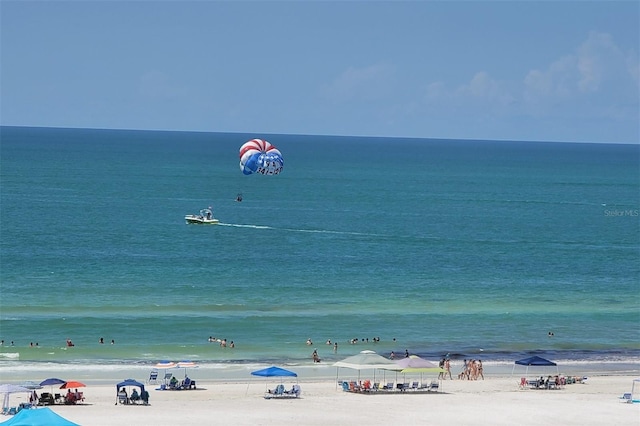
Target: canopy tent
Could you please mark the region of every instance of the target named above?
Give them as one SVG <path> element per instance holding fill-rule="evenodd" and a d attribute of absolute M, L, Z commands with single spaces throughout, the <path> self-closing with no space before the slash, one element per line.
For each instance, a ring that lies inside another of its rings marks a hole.
<path fill-rule="evenodd" d="M 546 367 L 555 366 L 556 368 L 556 374 L 560 374 L 556 363 L 541 357 L 537 356 L 530 357 L 515 361 L 515 364 L 512 370 L 512 375 L 516 365 L 522 365 L 526 367 L 525 375 L 528 374 L 528 370 L 530 366 L 542 367 Z"/>
<path fill-rule="evenodd" d="M 445 372 L 445 370 L 434 363 L 430 361 L 423 359 L 416 355 L 411 355 L 394 362 L 400 367 L 402 373 L 417 372 Z"/>
<path fill-rule="evenodd" d="M 296 373 L 276 366 L 272 366 L 267 368 L 251 372 L 252 375 L 264 377 L 297 377 Z"/>
<path fill-rule="evenodd" d="M 423 379 L 423 373 L 443 373 L 447 371 L 436 364 L 432 362 L 415 355 L 410 355 L 410 356 L 395 361 L 403 375 L 419 373 L 421 382 Z M 438 376 L 442 385 L 442 376 Z"/>
<path fill-rule="evenodd" d="M 140 394 L 144 399 L 145 389 L 144 384 L 133 379 L 129 378 L 120 383 L 116 384 L 116 401 L 115 405 L 119 404 L 118 403 L 119 391 L 123 388 L 128 386 L 135 387 L 140 387 Z M 145 402 L 145 406 L 148 401 L 148 393 Z"/>
<path fill-rule="evenodd" d="M 358 370 L 369 369 L 376 369 L 399 370 L 398 365 L 393 361 L 379 355 L 375 352 L 370 350 L 365 350 L 357 354 L 344 359 L 333 364 L 333 366 L 340 368 L 341 367 L 349 368 Z"/>
<path fill-rule="evenodd" d="M 31 394 L 32 390 L 25 387 L 12 384 L 2 384 L 0 387 L 0 394 L 4 394 L 3 403 L 2 409 L 9 408 L 9 395 L 13 393 L 26 393 Z"/>
<path fill-rule="evenodd" d="M 276 366 L 272 366 L 267 368 L 262 369 L 251 372 L 251 375 L 256 376 L 268 378 L 269 377 L 297 377 L 297 373 Z M 249 385 L 248 383 L 246 394 L 248 394 Z M 269 386 L 266 383 L 265 381 L 265 386 Z"/>
<path fill-rule="evenodd" d="M 144 384 L 135 380 L 136 379 L 127 379 L 122 382 L 121 382 L 116 385 L 116 391 L 118 391 L 123 387 L 129 386 L 138 387 L 140 388 L 141 392 L 144 391 Z"/>
<path fill-rule="evenodd" d="M 17 414 L 7 421 L 0 423 L 3 426 L 29 426 L 36 425 L 59 426 L 81 426 L 76 423 L 70 421 L 60 416 L 49 408 L 47 407 L 36 409 L 27 409 L 19 411 Z"/>
<path fill-rule="evenodd" d="M 360 375 L 360 371 L 368 369 L 374 370 L 374 380 L 375 378 L 375 369 L 392 370 L 397 371 L 401 369 L 395 362 L 382 356 L 371 350 L 364 350 L 357 354 L 346 358 L 333 364 L 333 366 L 337 367 L 336 376 L 336 387 L 339 373 L 339 368 L 342 367 L 358 370 L 358 376 Z"/>
<path fill-rule="evenodd" d="M 632 385 L 631 396 L 630 401 L 633 403 L 640 403 L 640 377 L 635 379 L 633 379 Z M 636 389 L 636 385 L 639 389 L 637 391 Z"/>

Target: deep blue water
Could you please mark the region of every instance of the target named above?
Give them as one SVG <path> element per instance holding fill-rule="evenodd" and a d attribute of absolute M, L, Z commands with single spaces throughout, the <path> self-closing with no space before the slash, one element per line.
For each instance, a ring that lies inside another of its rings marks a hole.
<path fill-rule="evenodd" d="M 0 290 L 0 337 L 6 342 L 0 351 L 8 362 L 36 361 L 109 363 L 189 358 L 203 362 L 244 362 L 266 360 L 310 360 L 311 349 L 304 343 L 310 336 L 324 359 L 339 359 L 363 349 L 416 353 L 429 357 L 453 354 L 499 360 L 532 353 L 563 359 L 639 359 L 640 347 L 640 145 L 550 143 L 134 131 L 2 127 L 0 135 Z M 259 136 L 278 146 L 286 161 L 279 176 L 242 175 L 237 150 L 245 141 Z M 215 226 L 185 225 L 184 216 L 211 205 L 222 224 Z M 206 342 L 209 335 L 235 341 L 233 349 Z M 63 350 L 66 338 L 72 339 L 77 346 Z M 323 342 L 339 342 L 338 354 Z M 117 344 L 98 345 L 99 337 Z M 351 338 L 365 339 L 354 346 L 348 343 Z M 243 202 L 235 202 L 236 193 L 243 193 Z"/>

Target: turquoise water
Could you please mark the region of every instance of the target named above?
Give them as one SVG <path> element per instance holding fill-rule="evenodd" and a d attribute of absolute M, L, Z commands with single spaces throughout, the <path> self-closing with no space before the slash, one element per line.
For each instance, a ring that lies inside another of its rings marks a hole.
<path fill-rule="evenodd" d="M 640 145 L 581 144 L 99 130 L 2 127 L 1 132 L 0 312 L 1 366 L 43 362 L 112 364 L 190 359 L 205 363 L 310 361 L 309 336 L 323 359 L 337 360 L 367 348 L 383 354 L 411 352 L 435 359 L 449 352 L 455 358 L 482 356 L 483 360 L 509 360 L 533 353 L 557 359 L 636 360 L 640 357 Z M 255 136 L 266 139 L 281 149 L 286 163 L 281 176 L 243 175 L 238 166 L 238 147 Z M 185 225 L 184 216 L 211 205 L 220 226 Z M 207 342 L 209 336 L 235 341 L 235 349 Z M 339 343 L 337 354 L 325 340 Z M 65 349 L 65 339 L 71 339 L 76 346 Z M 236 193 L 243 193 L 243 202 L 235 202 Z"/>

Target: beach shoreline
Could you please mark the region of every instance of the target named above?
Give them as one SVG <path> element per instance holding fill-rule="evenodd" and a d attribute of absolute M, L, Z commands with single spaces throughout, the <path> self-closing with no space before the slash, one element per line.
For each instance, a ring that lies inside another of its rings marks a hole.
<path fill-rule="evenodd" d="M 100 384 L 126 378 L 134 378 L 140 381 L 147 380 L 151 371 L 156 369 L 155 364 L 136 363 L 128 364 L 95 364 L 78 361 L 71 363 L 37 363 L 14 361 L 7 361 L 0 364 L 0 378 L 3 382 L 40 381 L 47 377 L 58 376 L 71 377 L 75 380 L 85 380 L 93 383 Z M 485 374 L 489 377 L 497 377 L 504 378 L 523 375 L 528 372 L 532 374 L 537 372 L 559 374 L 569 376 L 640 376 L 640 361 L 627 360 L 623 362 L 617 361 L 578 361 L 566 363 L 558 362 L 558 367 L 526 367 L 512 363 L 483 361 Z M 196 363 L 197 367 L 189 370 L 188 375 L 212 382 L 230 381 L 239 382 L 251 380 L 250 372 L 271 365 L 257 362 L 239 363 Z M 333 363 L 313 363 L 309 362 L 276 364 L 297 372 L 300 380 L 334 380 L 337 374 L 346 375 L 349 369 L 340 368 L 339 372 Z M 451 370 L 454 377 L 462 370 L 463 360 L 452 360 Z M 184 375 L 184 369 L 174 368 L 168 371 Z"/>
<path fill-rule="evenodd" d="M 352 421 L 380 424 L 399 422 L 407 424 L 457 424 L 588 425 L 593 424 L 634 425 L 640 418 L 640 404 L 620 404 L 619 396 L 631 390 L 633 379 L 638 377 L 639 370 L 630 371 L 614 368 L 604 371 L 589 369 L 582 365 L 560 366 L 559 372 L 582 369 L 581 377 L 588 377 L 580 383 L 566 385 L 558 390 L 541 390 L 523 389 L 518 384 L 526 369 L 513 373 L 494 370 L 489 365 L 485 370 L 485 380 L 443 380 L 438 393 L 380 392 L 370 395 L 343 392 L 337 382 L 342 380 L 373 379 L 375 374 L 381 380 L 397 382 L 420 380 L 415 376 L 410 379 L 391 371 L 354 370 L 329 366 L 310 368 L 291 368 L 299 377 L 267 378 L 251 376 L 249 371 L 257 365 L 243 367 L 222 374 L 219 369 L 199 368 L 186 372 L 197 384 L 197 390 L 160 390 L 159 383 L 147 384 L 149 369 L 122 367 L 108 372 L 82 367 L 73 371 L 56 369 L 56 365 L 49 365 L 38 371 L 9 371 L 6 367 L 0 370 L 2 381 L 16 383 L 27 380 L 41 381 L 48 377 L 65 375 L 64 379 L 81 381 L 87 385 L 82 390 L 86 399 L 81 405 L 55 405 L 49 407 L 58 414 L 81 425 L 91 426 L 152 424 L 167 425 L 179 423 L 203 424 L 233 423 L 239 425 L 273 425 L 287 423 L 314 425 Z M 150 406 L 125 406 L 117 403 L 116 384 L 131 375 L 144 384 L 150 395 Z M 264 398 L 265 390 L 274 388 L 280 382 L 288 388 L 297 382 L 303 391 L 299 399 L 269 400 Z M 530 378 L 556 374 L 554 369 L 531 368 L 526 374 Z M 10 400 L 12 407 L 28 400 L 28 394 L 12 394 Z M 437 373 L 424 376 L 423 381 L 437 380 Z M 175 376 L 182 379 L 185 370 L 173 369 Z M 50 391 L 47 385 L 37 393 Z"/>

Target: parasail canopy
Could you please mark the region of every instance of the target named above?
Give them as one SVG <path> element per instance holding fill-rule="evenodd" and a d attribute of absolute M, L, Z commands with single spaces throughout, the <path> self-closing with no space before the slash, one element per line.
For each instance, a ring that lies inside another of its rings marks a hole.
<path fill-rule="evenodd" d="M 282 170 L 284 162 L 281 152 L 273 145 L 265 140 L 259 139 L 252 139 L 241 146 L 239 151 L 240 163 L 240 169 L 246 175 L 257 173 L 265 175 L 278 175 Z"/>

